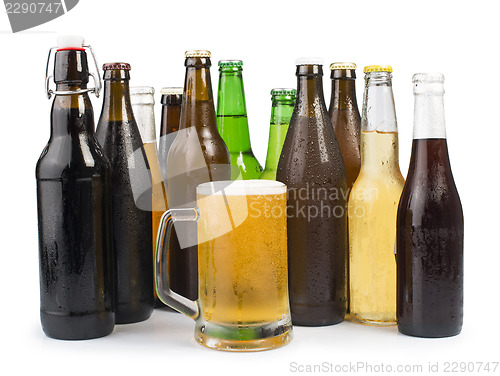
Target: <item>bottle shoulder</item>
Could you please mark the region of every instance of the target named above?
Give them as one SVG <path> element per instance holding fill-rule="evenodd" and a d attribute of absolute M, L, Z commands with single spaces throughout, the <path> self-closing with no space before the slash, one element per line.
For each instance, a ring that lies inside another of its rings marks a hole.
<path fill-rule="evenodd" d="M 108 160 L 93 137 L 79 139 L 75 141 L 70 136 L 53 138 L 49 141 L 41 154 L 36 166 L 36 177 L 39 179 L 60 179 L 66 177 L 75 177 L 75 178 L 109 174 L 110 165 Z"/>

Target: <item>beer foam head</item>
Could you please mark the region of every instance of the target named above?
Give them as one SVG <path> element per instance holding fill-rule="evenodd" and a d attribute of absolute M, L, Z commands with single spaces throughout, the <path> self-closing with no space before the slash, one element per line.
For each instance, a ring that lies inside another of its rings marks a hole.
<path fill-rule="evenodd" d="M 260 195 L 281 194 L 286 193 L 286 185 L 278 181 L 266 180 L 238 180 L 234 181 L 221 181 L 204 183 L 197 186 L 197 193 L 203 195 L 222 195 L 241 196 Z"/>

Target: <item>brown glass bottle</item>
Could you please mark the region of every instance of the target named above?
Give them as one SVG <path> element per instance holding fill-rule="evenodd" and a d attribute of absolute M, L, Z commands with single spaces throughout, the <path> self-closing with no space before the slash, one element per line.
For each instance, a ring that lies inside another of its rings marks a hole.
<path fill-rule="evenodd" d="M 41 155 L 36 167 L 40 269 L 40 316 L 43 330 L 48 337 L 70 340 L 79 340 L 101 337 L 113 332 L 115 320 L 113 301 L 113 274 L 110 219 L 110 166 L 94 136 L 94 115 L 87 87 L 89 76 L 86 51 L 82 48 L 83 38 L 80 44 L 73 47 L 59 49 L 55 55 L 54 80 L 57 86 L 52 107 L 50 140 Z"/>
<path fill-rule="evenodd" d="M 421 337 L 446 337 L 459 334 L 462 328 L 463 316 L 463 245 L 464 227 L 462 206 L 452 174 L 448 153 L 445 128 L 443 99 L 444 89 L 443 85 L 444 77 L 440 74 L 416 74 L 413 79 L 414 84 L 415 104 L 414 136 L 411 159 L 407 178 L 399 204 L 397 220 L 397 315 L 399 331 L 404 334 Z"/>
<path fill-rule="evenodd" d="M 348 195 L 359 174 L 361 166 L 360 145 L 361 119 L 357 103 L 355 85 L 356 74 L 355 73 L 356 65 L 353 63 L 334 63 L 330 65 L 331 74 L 332 90 L 329 110 L 329 114 L 337 139 L 344 162 L 346 170 Z M 347 286 L 349 286 L 349 256 L 347 259 Z M 347 312 L 349 312 L 349 288 L 347 289 L 348 299 L 348 303 Z"/>
<path fill-rule="evenodd" d="M 187 51 L 185 63 L 186 71 L 184 89 L 181 108 L 180 127 L 169 151 L 167 161 L 168 202 L 170 208 L 192 207 L 196 200 L 196 187 L 203 182 L 223 180 L 230 180 L 231 174 L 229 152 L 217 129 L 216 118 L 210 74 L 210 51 Z M 197 235 L 196 224 L 177 222 L 174 227 L 179 240 L 180 248 L 173 247 L 171 251 L 170 270 L 171 286 L 172 290 L 194 301 L 198 296 L 198 272 Z"/>
<path fill-rule="evenodd" d="M 337 139 L 344 162 L 347 176 L 347 186 L 350 191 L 359 173 L 361 164 L 360 151 L 360 143 L 361 119 L 357 103 L 355 87 L 355 82 L 356 76 L 355 72 L 356 66 L 354 63 L 334 63 L 330 65 L 331 72 L 332 90 L 329 110 L 329 114 Z"/>
<path fill-rule="evenodd" d="M 113 245 L 116 273 L 116 324 L 123 324 L 143 321 L 150 317 L 154 307 L 152 241 L 152 215 L 151 176 L 146 154 L 132 109 L 129 89 L 130 65 L 125 63 L 110 63 L 103 66 L 105 83 L 103 107 L 96 132 L 96 136 L 111 164 L 112 213 Z"/>
<path fill-rule="evenodd" d="M 341 322 L 346 314 L 347 302 L 346 266 L 347 258 L 347 226 L 346 203 L 347 197 L 342 194 L 347 188 L 345 168 L 341 154 L 326 107 L 323 95 L 322 76 L 322 66 L 315 60 L 298 61 L 297 68 L 298 87 L 297 92 L 297 100 L 278 165 L 277 180 L 286 184 L 288 188 L 287 211 L 290 303 L 293 324 L 311 326 L 329 325 Z"/>
<path fill-rule="evenodd" d="M 166 182 L 167 179 L 167 156 L 172 143 L 175 138 L 175 134 L 179 129 L 182 98 L 182 92 L 183 88 L 173 87 L 167 87 L 161 89 L 161 101 L 162 107 L 159 146 L 159 159 L 163 177 Z"/>

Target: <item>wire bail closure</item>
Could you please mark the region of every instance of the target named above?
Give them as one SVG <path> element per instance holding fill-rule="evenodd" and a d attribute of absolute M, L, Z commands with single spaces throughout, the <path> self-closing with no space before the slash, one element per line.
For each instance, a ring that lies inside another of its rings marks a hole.
<path fill-rule="evenodd" d="M 65 95 L 80 94 L 88 92 L 92 92 L 99 98 L 102 87 L 102 82 L 100 74 L 96 57 L 94 51 L 90 45 L 83 45 L 82 47 L 89 50 L 94 62 L 97 74 L 95 73 L 89 72 L 89 74 L 93 79 L 94 83 L 94 87 L 79 90 L 69 91 L 59 91 L 50 89 L 50 79 L 53 78 L 53 75 L 49 74 L 49 70 L 51 58 L 52 53 L 54 49 L 58 49 L 60 47 L 54 47 L 50 48 L 46 67 L 45 82 L 45 89 L 48 100 L 54 95 Z"/>

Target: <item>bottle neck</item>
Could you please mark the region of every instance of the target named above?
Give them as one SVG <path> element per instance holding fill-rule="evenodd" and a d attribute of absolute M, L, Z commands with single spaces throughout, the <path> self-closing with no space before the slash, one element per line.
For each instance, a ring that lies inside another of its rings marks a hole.
<path fill-rule="evenodd" d="M 217 126 L 220 133 L 227 146 L 230 153 L 247 152 L 251 151 L 251 147 L 249 131 L 245 98 L 242 74 L 242 67 L 230 67 L 228 68 L 221 68 L 219 79 L 217 109 Z"/>
<path fill-rule="evenodd" d="M 94 117 L 92 105 L 88 93 L 83 94 L 61 95 L 56 95 L 52 104 L 51 119 L 51 137 L 70 135 L 79 136 L 83 134 L 90 135 L 94 134 Z M 65 86 L 61 85 L 57 85 L 57 90 L 76 90 L 82 88 L 81 86 L 71 85 Z"/>
<path fill-rule="evenodd" d="M 381 132 L 386 133 L 398 131 L 392 87 L 392 74 L 388 72 L 371 72 L 366 74 L 365 79 L 365 85 L 363 102 L 362 121 L 362 131 L 369 132 Z"/>
<path fill-rule="evenodd" d="M 414 120 L 413 139 L 445 139 L 446 135 L 444 111 L 444 90 L 441 83 L 441 91 L 438 87 L 436 91 L 425 91 L 425 88 L 419 88 L 414 93 L 415 100 L 414 115 Z"/>
<path fill-rule="evenodd" d="M 176 104 L 163 104 L 162 109 L 162 119 L 161 123 L 160 136 L 164 136 L 170 133 L 177 132 L 179 129 L 180 116 L 181 108 L 181 104 L 180 102 Z"/>
<path fill-rule="evenodd" d="M 320 117 L 326 113 L 326 106 L 324 98 L 322 78 L 323 74 L 321 65 L 301 65 L 297 67 L 297 99 L 296 112 L 297 116 L 316 118 Z"/>
<path fill-rule="evenodd" d="M 398 134 L 397 125 L 392 87 L 392 75 L 388 72 L 371 72 L 366 74 L 363 107 L 361 145 L 361 161 L 362 169 L 367 173 L 372 172 L 379 176 L 387 174 L 392 174 L 394 170 L 399 172 L 399 155 Z"/>
<path fill-rule="evenodd" d="M 156 133 L 154 111 L 154 102 L 144 103 L 136 103 L 133 101 L 134 104 L 132 106 L 134 117 L 138 126 L 143 144 L 152 143 L 156 143 Z"/>
<path fill-rule="evenodd" d="M 270 124 L 284 124 L 289 125 L 290 121 L 293 111 L 295 104 L 295 96 L 282 96 L 278 97 L 273 97 L 272 100 L 271 117 Z"/>
<path fill-rule="evenodd" d="M 330 111 L 335 110 L 345 110 L 358 111 L 355 87 L 355 74 L 349 70 L 341 73 L 345 73 L 340 77 L 335 77 L 336 75 L 332 71 L 332 92 L 330 106 Z M 346 74 L 348 72 L 351 74 Z"/>
<path fill-rule="evenodd" d="M 115 121 L 117 122 L 128 121 L 133 118 L 133 114 L 130 97 L 129 78 L 129 71 L 114 69 L 105 71 L 104 78 L 104 95 L 103 108 L 101 116 L 106 121 Z"/>
<path fill-rule="evenodd" d="M 282 99 L 274 97 L 272 99 L 271 119 L 270 124 L 269 140 L 267 152 L 265 170 L 271 172 L 276 172 L 278 163 L 286 136 L 295 103 L 295 97 L 289 97 L 283 96 Z"/>
<path fill-rule="evenodd" d="M 184 88 L 181 107 L 181 116 L 179 129 L 184 129 L 194 127 L 199 131 L 206 127 L 211 131 L 217 131 L 216 122 L 216 116 L 213 98 L 210 70 L 210 58 L 194 57 L 196 58 L 187 58 L 185 63 L 186 69 Z"/>

